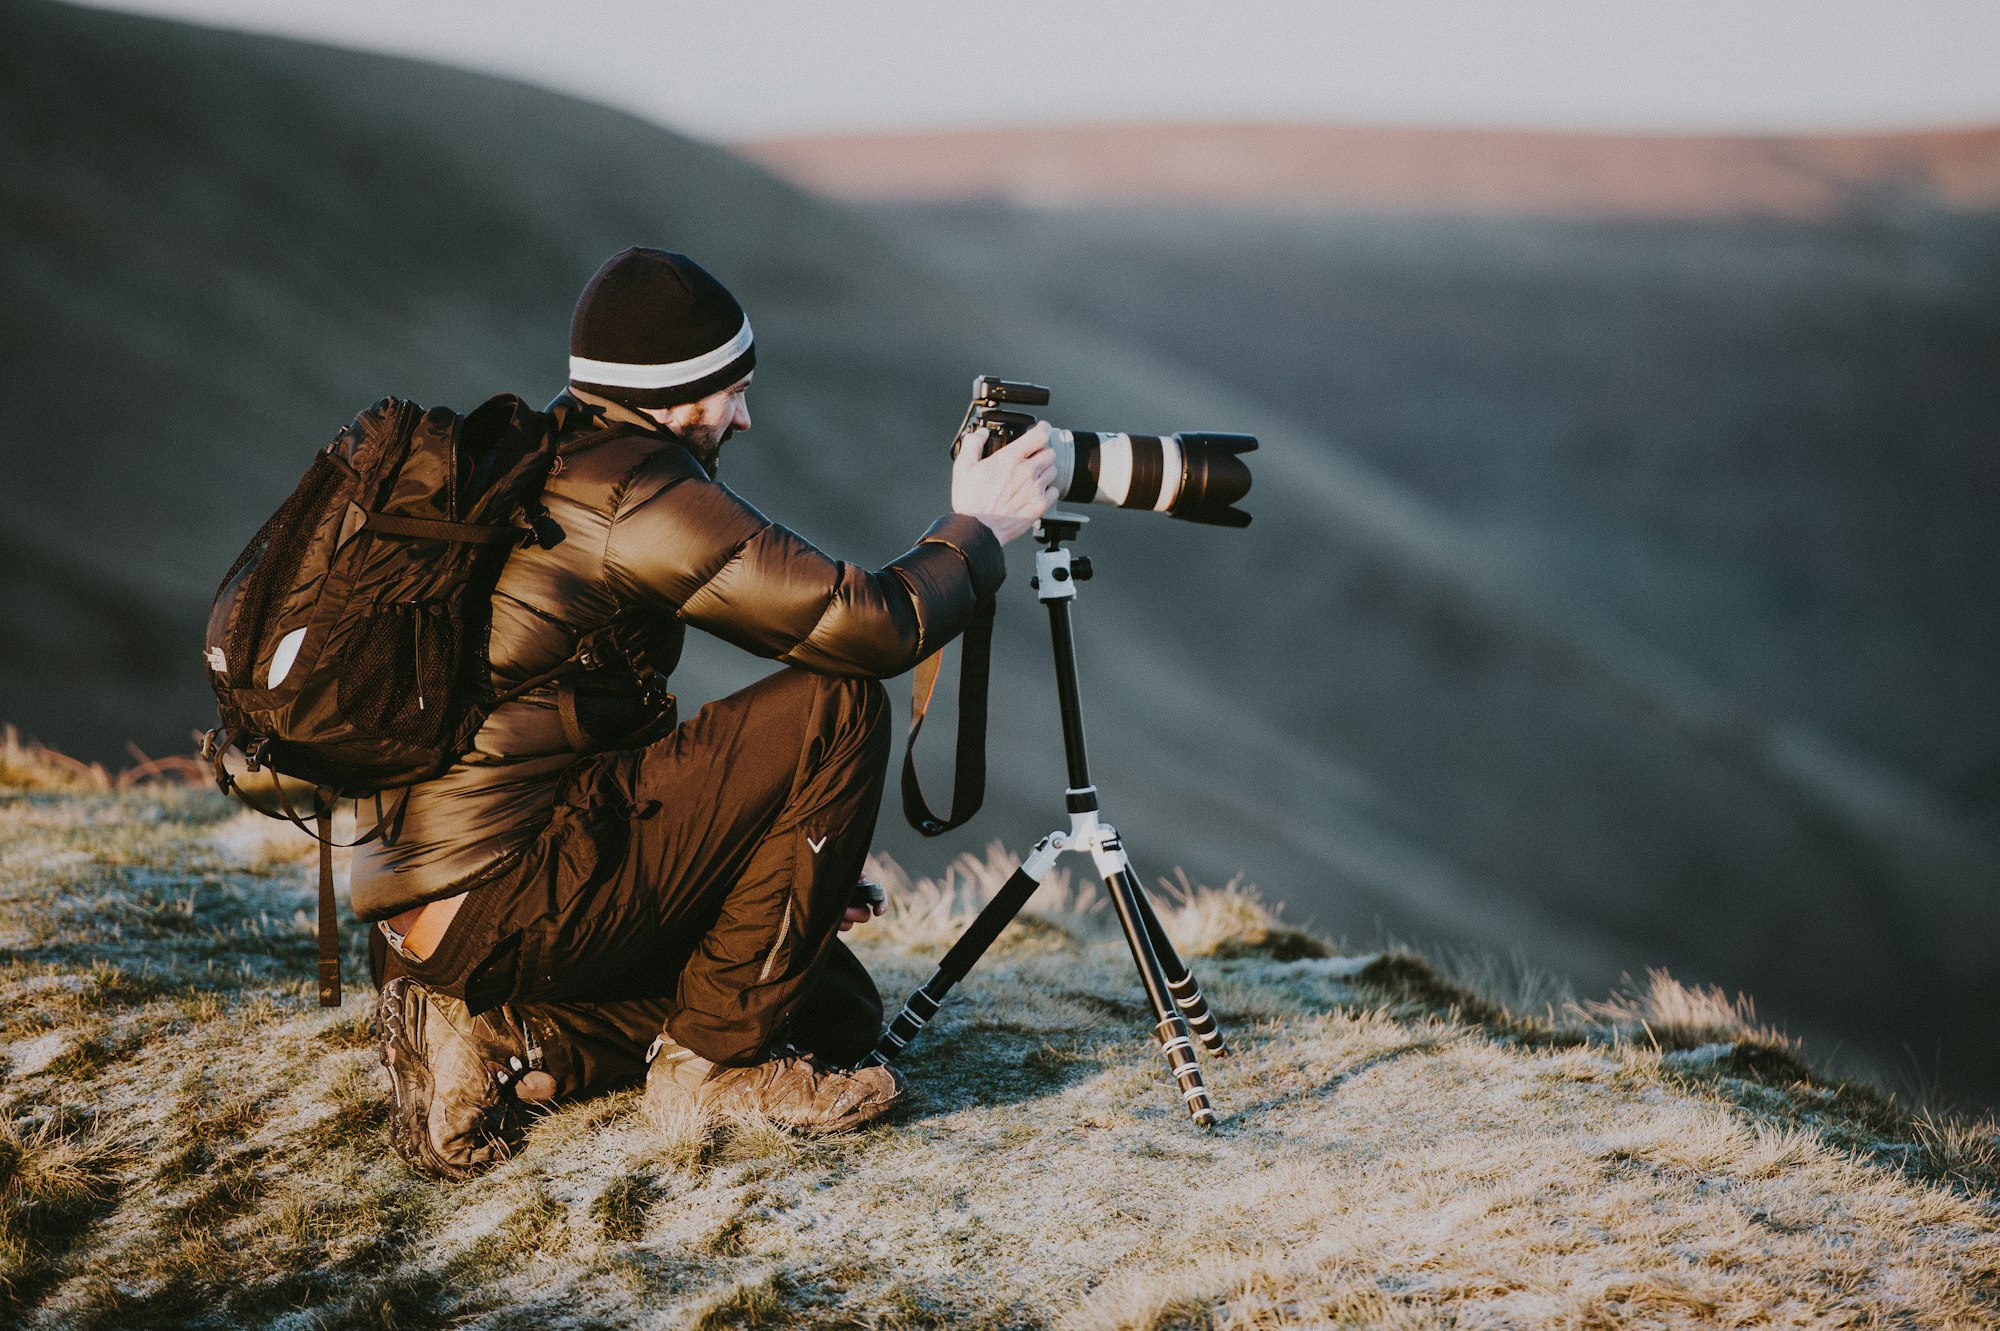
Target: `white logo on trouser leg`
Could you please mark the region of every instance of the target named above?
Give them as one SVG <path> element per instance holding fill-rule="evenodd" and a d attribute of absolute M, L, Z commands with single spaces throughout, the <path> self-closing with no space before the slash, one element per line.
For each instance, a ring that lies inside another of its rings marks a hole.
<path fill-rule="evenodd" d="M 815 839 L 808 835 L 807 839 L 809 845 L 815 854 L 819 853 L 823 847 L 827 839 L 825 836 Z"/>

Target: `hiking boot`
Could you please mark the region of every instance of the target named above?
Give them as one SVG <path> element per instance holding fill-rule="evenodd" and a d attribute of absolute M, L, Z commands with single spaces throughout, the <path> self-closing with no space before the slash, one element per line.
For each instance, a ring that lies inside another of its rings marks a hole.
<path fill-rule="evenodd" d="M 528 1043 L 526 1028 L 510 1022 L 507 1007 L 473 1017 L 462 1001 L 434 991 L 412 979 L 400 976 L 383 987 L 377 1007 L 382 1060 L 389 1072 L 392 1100 L 389 1134 L 397 1153 L 418 1172 L 449 1180 L 464 1180 L 512 1156 L 524 1134 L 525 1108 L 554 1098 L 555 1079 L 540 1068 L 542 1051 Z"/>
<path fill-rule="evenodd" d="M 811 1055 L 791 1051 L 742 1068 L 718 1065 L 662 1035 L 649 1062 L 642 1111 L 654 1118 L 684 1109 L 757 1112 L 783 1128 L 809 1136 L 850 1130 L 881 1118 L 903 1100 L 907 1085 L 900 1074 L 886 1065 L 837 1070 Z"/>

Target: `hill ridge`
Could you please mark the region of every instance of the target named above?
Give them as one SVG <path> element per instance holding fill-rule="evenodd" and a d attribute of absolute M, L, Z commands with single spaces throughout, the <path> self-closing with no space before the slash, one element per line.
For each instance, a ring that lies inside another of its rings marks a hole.
<path fill-rule="evenodd" d="M 773 136 L 740 140 L 735 147 L 781 174 L 828 196 L 871 202 L 1005 201 L 1034 207 L 1136 202 L 1643 217 L 1831 217 L 1893 197 L 1965 209 L 2000 205 L 2000 127 L 1846 134 L 1772 135 L 1642 134 L 1325 125 L 1192 122 Z"/>

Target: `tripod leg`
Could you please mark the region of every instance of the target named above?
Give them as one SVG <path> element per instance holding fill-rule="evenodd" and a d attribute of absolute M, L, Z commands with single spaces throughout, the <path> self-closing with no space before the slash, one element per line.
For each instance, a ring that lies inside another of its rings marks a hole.
<path fill-rule="evenodd" d="M 935 1015 L 948 991 L 968 972 L 1029 899 L 1059 855 L 1053 834 L 1040 840 L 1019 867 L 945 955 L 933 975 L 911 995 L 863 1063 L 883 1064 L 899 1054 Z"/>
<path fill-rule="evenodd" d="M 1122 848 L 1114 837 L 1096 846 L 1093 851 L 1158 1021 L 1154 1029 L 1177 1087 L 1197 1127 L 1212 1128 L 1217 1120 L 1194 1051 L 1189 1026 L 1171 999 L 1166 980 L 1143 917 L 1139 885 L 1124 861 Z"/>
<path fill-rule="evenodd" d="M 1168 937 L 1147 892 L 1127 867 L 1126 873 L 1132 880 L 1132 889 L 1140 914 L 1159 960 L 1171 995 L 1195 1035 L 1209 1052 L 1218 1056 L 1228 1056 L 1230 1050 L 1189 967 L 1184 963 Z"/>

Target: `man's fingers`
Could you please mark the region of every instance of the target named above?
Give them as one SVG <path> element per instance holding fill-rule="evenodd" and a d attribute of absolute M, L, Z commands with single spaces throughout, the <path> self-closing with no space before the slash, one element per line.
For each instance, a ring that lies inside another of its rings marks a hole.
<path fill-rule="evenodd" d="M 1024 456 L 1032 455 L 1037 449 L 1046 449 L 1050 447 L 1050 433 L 1045 423 L 1038 423 L 1037 426 L 1017 437 L 995 454 L 996 457 L 1005 455 Z"/>

